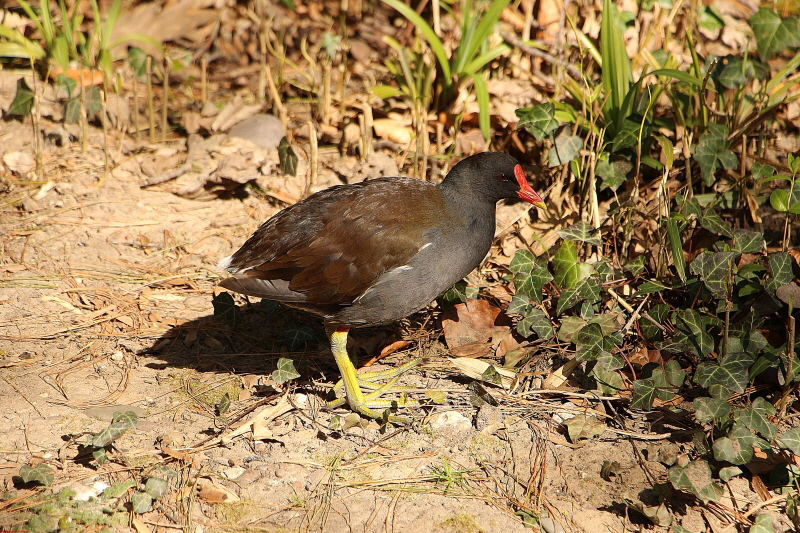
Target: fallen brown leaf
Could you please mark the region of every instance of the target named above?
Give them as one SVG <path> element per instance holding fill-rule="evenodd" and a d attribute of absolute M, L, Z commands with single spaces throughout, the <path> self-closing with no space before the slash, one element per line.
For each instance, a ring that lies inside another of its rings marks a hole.
<path fill-rule="evenodd" d="M 471 300 L 467 302 L 458 304 L 445 310 L 442 315 L 442 326 L 447 344 L 451 349 L 468 344 L 478 342 L 485 342 L 496 333 L 510 329 L 512 324 L 510 319 L 497 307 L 485 300 Z"/>

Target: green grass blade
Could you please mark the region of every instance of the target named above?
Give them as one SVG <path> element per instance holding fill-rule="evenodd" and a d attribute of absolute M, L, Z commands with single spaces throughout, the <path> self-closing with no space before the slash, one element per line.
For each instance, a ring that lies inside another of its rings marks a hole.
<path fill-rule="evenodd" d="M 25 12 L 27 16 L 36 26 L 46 43 L 49 43 L 53 36 L 49 33 L 50 27 L 45 28 L 44 23 L 45 15 L 39 16 L 37 14 L 26 0 L 19 0 L 19 4 Z M 47 5 L 46 1 L 42 4 Z M 44 6 L 40 9 L 44 10 Z"/>
<path fill-rule="evenodd" d="M 0 56 L 9 57 L 26 58 L 34 60 L 45 58 L 45 51 L 38 43 L 27 38 L 20 32 L 0 24 L 0 36 L 10 42 L 2 43 L 3 49 Z"/>
<path fill-rule="evenodd" d="M 772 95 L 775 90 L 789 75 L 794 73 L 800 64 L 800 52 L 798 52 L 775 76 L 766 83 L 765 89 L 768 94 Z M 779 92 L 784 93 L 788 86 Z"/>
<path fill-rule="evenodd" d="M 504 10 L 509 4 L 511 0 L 495 0 L 487 12 L 483 16 L 474 33 L 471 42 L 467 43 L 467 57 L 471 58 L 475 56 L 480 46 L 487 41 Z"/>
<path fill-rule="evenodd" d="M 671 216 L 665 222 L 667 230 L 667 239 L 672 255 L 674 264 L 677 272 L 682 282 L 686 283 L 686 263 L 683 254 L 682 245 L 680 237 L 680 232 L 675 218 Z"/>
<path fill-rule="evenodd" d="M 604 109 L 618 130 L 621 125 L 622 120 L 629 114 L 629 110 L 624 110 L 624 103 L 632 82 L 632 72 L 630 62 L 624 44 L 622 34 L 617 26 L 618 10 L 611 0 L 604 0 L 601 27 L 601 38 L 602 76 L 606 99 Z"/>
<path fill-rule="evenodd" d="M 489 106 L 490 102 L 488 89 L 485 80 L 480 73 L 473 77 L 473 81 L 475 89 L 479 111 L 479 126 L 484 139 L 488 141 L 491 135 L 490 120 L 491 116 Z"/>
<path fill-rule="evenodd" d="M 448 87 L 452 82 L 450 64 L 442 42 L 436 35 L 434 31 L 427 22 L 412 9 L 410 7 L 398 0 L 380 0 L 402 14 L 407 19 L 412 23 L 423 36 L 436 57 L 445 78 L 444 82 Z"/>
<path fill-rule="evenodd" d="M 463 72 L 469 75 L 475 76 L 482 68 L 495 59 L 511 51 L 511 48 L 507 45 L 503 44 L 492 49 L 472 60 L 463 70 Z"/>
<path fill-rule="evenodd" d="M 660 69 L 649 72 L 647 75 L 664 76 L 671 77 L 677 80 L 693 85 L 697 87 L 701 87 L 703 82 L 702 79 L 698 79 L 697 77 L 682 71 L 674 69 Z"/>

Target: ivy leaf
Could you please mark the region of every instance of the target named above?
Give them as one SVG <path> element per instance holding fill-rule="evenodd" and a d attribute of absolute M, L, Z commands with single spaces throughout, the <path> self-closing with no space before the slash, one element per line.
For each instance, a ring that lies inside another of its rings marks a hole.
<path fill-rule="evenodd" d="M 699 357 L 704 359 L 713 351 L 714 347 L 713 339 L 711 335 L 707 330 L 699 314 L 692 309 L 684 309 L 673 313 L 673 322 L 675 323 L 676 333 L 675 341 Z"/>
<path fill-rule="evenodd" d="M 562 319 L 558 334 L 558 337 L 561 342 L 573 343 L 577 343 L 578 333 L 587 323 L 587 321 L 577 316 L 569 316 Z"/>
<path fill-rule="evenodd" d="M 581 301 L 585 301 L 590 304 L 596 303 L 600 298 L 600 283 L 595 276 L 580 280 L 575 287 L 563 291 L 561 297 L 558 302 L 556 311 L 557 315 L 561 315 L 566 310 L 572 307 Z"/>
<path fill-rule="evenodd" d="M 24 78 L 19 78 L 17 82 L 17 87 L 15 96 L 8 109 L 8 115 L 25 116 L 30 114 L 34 101 L 34 93 L 27 84 Z"/>
<path fill-rule="evenodd" d="M 149 512 L 152 508 L 152 504 L 153 500 L 151 496 L 144 492 L 135 492 L 131 497 L 131 505 L 132 511 L 138 514 L 143 514 Z"/>
<path fill-rule="evenodd" d="M 451 306 L 456 304 L 465 302 L 467 299 L 467 282 L 464 280 L 460 280 L 447 290 L 439 297 L 445 306 Z"/>
<path fill-rule="evenodd" d="M 569 162 L 578 157 L 579 153 L 583 146 L 583 139 L 579 136 L 571 134 L 571 128 L 565 127 L 557 134 L 554 140 L 554 146 L 548 152 L 548 166 L 553 167 L 558 166 Z"/>
<path fill-rule="evenodd" d="M 54 470 L 43 462 L 35 466 L 25 465 L 19 468 L 19 476 L 25 484 L 33 482 L 46 486 L 51 485 L 54 479 Z"/>
<path fill-rule="evenodd" d="M 63 73 L 59 73 L 56 77 L 56 80 L 59 87 L 66 92 L 68 98 L 71 98 L 74 92 L 77 87 L 77 82 L 73 79 Z"/>
<path fill-rule="evenodd" d="M 777 438 L 776 442 L 781 448 L 788 449 L 795 455 L 800 455 L 800 428 L 794 428 L 787 431 Z"/>
<path fill-rule="evenodd" d="M 775 415 L 776 411 L 774 406 L 762 397 L 758 397 L 750 404 L 735 413 L 737 421 L 741 422 L 748 428 L 760 434 L 768 440 L 774 439 L 777 435 L 777 427 L 767 418 Z"/>
<path fill-rule="evenodd" d="M 153 500 L 157 500 L 161 498 L 167 492 L 168 488 L 168 484 L 166 480 L 159 478 L 155 477 L 151 477 L 147 479 L 145 486 L 145 491 Z"/>
<path fill-rule="evenodd" d="M 729 404 L 725 400 L 716 398 L 702 397 L 694 400 L 693 404 L 695 411 L 695 417 L 700 423 L 709 424 L 722 421 L 728 417 L 731 410 Z"/>
<path fill-rule="evenodd" d="M 648 120 L 642 124 L 642 115 L 636 115 L 637 120 L 633 120 L 629 118 L 624 119 L 619 132 L 614 137 L 612 144 L 612 151 L 617 152 L 626 148 L 631 148 L 636 146 L 640 143 L 640 139 L 648 139 L 654 130 L 653 126 Z"/>
<path fill-rule="evenodd" d="M 534 332 L 540 339 L 547 340 L 551 339 L 555 335 L 555 331 L 552 322 L 545 312 L 538 308 L 531 307 L 524 315 L 522 319 L 517 325 L 517 331 L 525 337 L 529 337 Z"/>
<path fill-rule="evenodd" d="M 555 274 L 554 281 L 555 285 L 561 289 L 565 289 L 573 287 L 577 284 L 580 276 L 580 268 L 578 264 L 577 247 L 573 241 L 565 240 L 562 244 L 554 256 L 552 262 Z"/>
<path fill-rule="evenodd" d="M 733 242 L 734 248 L 737 254 L 748 253 L 758 253 L 765 249 L 766 245 L 764 238 L 763 233 L 738 228 L 734 231 Z"/>
<path fill-rule="evenodd" d="M 619 159 L 609 162 L 608 157 L 604 157 L 598 163 L 595 170 L 595 174 L 601 178 L 600 190 L 607 188 L 615 191 L 627 178 L 633 167 L 632 163 L 625 159 Z"/>
<path fill-rule="evenodd" d="M 102 110 L 103 105 L 101 92 L 100 88 L 96 86 L 92 86 L 85 90 L 83 94 L 84 104 L 87 116 L 89 120 Z"/>
<path fill-rule="evenodd" d="M 546 260 L 535 258 L 531 253 L 526 250 L 519 250 L 515 255 L 508 268 L 514 273 L 513 280 L 514 285 L 517 292 L 527 296 L 538 303 L 542 303 L 543 295 L 542 289 L 545 285 L 554 279 L 547 268 Z"/>
<path fill-rule="evenodd" d="M 136 76 L 139 77 L 143 76 L 146 72 L 146 63 L 147 55 L 144 50 L 138 47 L 131 47 L 128 52 L 128 62 Z"/>
<path fill-rule="evenodd" d="M 135 412 L 130 411 L 124 412 L 115 412 L 112 421 L 110 425 L 93 436 L 91 440 L 90 445 L 98 448 L 102 448 L 109 445 L 122 435 L 127 431 L 135 427 L 137 422 L 137 416 Z"/>
<path fill-rule="evenodd" d="M 296 351 L 305 345 L 307 341 L 315 340 L 315 336 L 313 328 L 306 326 L 295 326 L 287 328 L 284 332 L 284 342 L 289 351 Z"/>
<path fill-rule="evenodd" d="M 530 302 L 530 298 L 526 295 L 516 293 L 512 298 L 506 310 L 506 314 L 511 315 L 526 315 L 533 307 Z"/>
<path fill-rule="evenodd" d="M 523 128 L 533 135 L 537 141 L 541 141 L 558 127 L 558 121 L 555 117 L 555 107 L 553 103 L 549 102 L 547 103 L 539 104 L 531 108 L 523 108 L 515 110 L 515 114 L 519 117 L 518 128 Z"/>
<path fill-rule="evenodd" d="M 600 230 L 595 228 L 585 221 L 581 221 L 565 229 L 557 231 L 558 235 L 563 239 L 568 240 L 584 242 L 597 246 L 602 246 L 602 241 L 600 237 Z"/>
<path fill-rule="evenodd" d="M 658 505 L 646 505 L 642 502 L 633 500 L 629 498 L 623 498 L 624 502 L 628 508 L 636 511 L 644 516 L 655 525 L 660 526 L 669 526 L 672 520 L 672 516 L 668 507 L 664 504 Z M 673 533 L 675 532 L 673 527 Z"/>
<path fill-rule="evenodd" d="M 748 22 L 753 31 L 761 59 L 765 61 L 772 58 L 778 53 L 788 48 L 800 46 L 798 34 L 797 19 L 790 17 L 783 19 L 771 9 L 763 7 L 749 18 Z"/>
<path fill-rule="evenodd" d="M 594 360 L 603 350 L 603 336 L 601 327 L 597 324 L 588 324 L 578 332 L 576 344 L 576 361 L 585 361 Z"/>
<path fill-rule="evenodd" d="M 742 353 L 730 354 L 719 362 L 704 362 L 699 365 L 695 374 L 695 382 L 704 387 L 709 388 L 715 385 L 722 387 L 727 390 L 737 393 L 743 392 L 748 382 L 748 370 L 753 361 L 750 355 Z"/>
<path fill-rule="evenodd" d="M 591 369 L 590 375 L 595 378 L 604 394 L 615 394 L 623 388 L 623 382 L 621 377 L 617 370 L 625 365 L 624 360 L 621 356 L 604 351 L 600 353 Z"/>
<path fill-rule="evenodd" d="M 93 458 L 99 465 L 103 465 L 107 462 L 108 458 L 105 448 L 96 448 L 92 450 L 91 454 Z"/>
<path fill-rule="evenodd" d="M 769 514 L 765 513 L 761 513 L 756 516 L 754 520 L 754 524 L 749 529 L 748 533 L 775 533 L 773 525 L 772 518 Z"/>
<path fill-rule="evenodd" d="M 485 381 L 493 384 L 498 386 L 502 386 L 502 377 L 495 368 L 495 367 L 489 364 L 486 369 L 481 375 L 481 379 Z"/>
<path fill-rule="evenodd" d="M 728 296 L 729 290 L 732 284 L 732 266 L 735 256 L 735 252 L 710 252 L 706 251 L 697 256 L 690 266 L 691 273 L 700 276 L 705 285 L 715 298 L 724 299 Z"/>
<path fill-rule="evenodd" d="M 662 340 L 664 332 L 655 324 L 646 318 L 644 318 L 639 320 L 639 327 L 644 337 L 651 342 Z M 663 323 L 668 314 L 669 308 L 666 304 L 660 303 L 655 305 L 650 309 L 649 314 L 650 318 L 658 324 Z"/>
<path fill-rule="evenodd" d="M 723 494 L 723 488 L 715 483 L 711 476 L 711 469 L 706 460 L 699 460 L 691 461 L 687 466 L 683 467 L 677 465 L 670 468 L 669 473 L 669 480 L 677 490 L 688 490 L 704 502 L 715 501 L 719 499 Z"/>
<path fill-rule="evenodd" d="M 596 417 L 583 414 L 580 414 L 565 421 L 564 424 L 567 429 L 569 438 L 572 443 L 576 442 L 580 439 L 590 439 L 596 436 L 600 436 L 605 432 L 606 428 L 605 424 Z"/>
<path fill-rule="evenodd" d="M 244 320 L 243 314 L 235 303 L 231 294 L 223 291 L 212 299 L 212 303 L 214 311 L 214 317 L 221 322 L 227 325 L 232 329 L 237 329 L 243 324 Z"/>
<path fill-rule="evenodd" d="M 77 97 L 73 98 L 69 98 L 66 102 L 64 106 L 64 119 L 65 123 L 72 124 L 78 123 L 80 119 L 80 99 Z"/>
<path fill-rule="evenodd" d="M 721 468 L 718 473 L 720 479 L 726 483 L 733 478 L 742 474 L 743 472 L 741 468 L 734 466 L 730 466 Z"/>
<path fill-rule="evenodd" d="M 712 447 L 715 459 L 719 461 L 726 461 L 736 465 L 743 465 L 748 463 L 752 460 L 754 453 L 753 446 L 758 440 L 752 432 L 741 424 L 735 424 L 733 428 L 726 436 L 718 438 L 714 443 Z"/>
<path fill-rule="evenodd" d="M 656 389 L 656 394 L 659 399 L 666 401 L 672 399 L 675 395 L 673 391 L 677 390 L 683 383 L 687 373 L 681 367 L 677 360 L 672 359 L 662 366 L 655 363 L 648 363 L 642 369 L 641 377 L 647 379 L 651 379 Z"/>
<path fill-rule="evenodd" d="M 651 409 L 656 393 L 656 387 L 654 381 L 651 379 L 639 379 L 633 382 L 633 389 L 631 405 L 630 404 L 631 409 L 642 410 L 647 410 Z"/>
<path fill-rule="evenodd" d="M 708 213 L 700 217 L 699 221 L 702 227 L 710 232 L 720 234 L 731 239 L 734 236 L 730 225 L 723 221 L 723 220 L 717 213 Z"/>
<path fill-rule="evenodd" d="M 792 261 L 791 256 L 786 252 L 779 252 L 768 255 L 768 263 L 770 274 L 770 278 L 764 287 L 773 294 L 778 288 L 791 282 L 793 278 L 792 269 L 791 265 Z"/>
<path fill-rule="evenodd" d="M 231 403 L 231 399 L 230 395 L 227 391 L 215 406 L 216 410 L 216 415 L 221 416 L 228 412 Z"/>
<path fill-rule="evenodd" d="M 730 149 L 730 142 L 727 138 L 729 132 L 726 126 L 719 124 L 709 124 L 707 133 L 703 134 L 695 148 L 694 158 L 697 161 L 701 168 L 706 186 L 710 186 L 714 184 L 715 180 L 715 173 L 718 168 L 723 167 L 727 169 L 735 168 L 738 163 L 737 157 Z"/>
<path fill-rule="evenodd" d="M 111 499 L 120 497 L 131 488 L 136 486 L 137 482 L 130 480 L 128 481 L 118 482 L 113 484 L 113 485 L 104 491 L 103 490 L 102 496 L 105 501 Z"/>
<path fill-rule="evenodd" d="M 280 358 L 277 362 L 277 369 L 271 373 L 271 378 L 279 385 L 280 385 L 290 380 L 300 377 L 300 374 L 296 371 L 293 360 L 286 358 Z"/>
<path fill-rule="evenodd" d="M 758 180 L 765 178 L 769 178 L 775 174 L 775 169 L 770 164 L 754 161 L 751 167 L 751 171 L 754 177 Z"/>
<path fill-rule="evenodd" d="M 661 282 L 654 280 L 647 280 L 640 285 L 637 289 L 637 294 L 641 295 L 645 295 L 661 291 L 669 288 L 669 286 Z"/>
<path fill-rule="evenodd" d="M 536 257 L 528 250 L 521 249 L 516 252 L 509 265 L 509 270 L 514 274 L 530 272 L 536 265 Z"/>
<path fill-rule="evenodd" d="M 278 147 L 279 159 L 279 167 L 282 174 L 296 176 L 298 163 L 299 159 L 287 139 L 283 137 L 280 142 Z"/>

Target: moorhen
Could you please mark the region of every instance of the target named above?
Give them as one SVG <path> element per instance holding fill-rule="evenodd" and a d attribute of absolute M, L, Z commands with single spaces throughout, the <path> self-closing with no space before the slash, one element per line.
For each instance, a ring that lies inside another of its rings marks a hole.
<path fill-rule="evenodd" d="M 387 377 L 386 373 L 359 376 L 347 354 L 346 344 L 349 328 L 385 324 L 417 312 L 474 269 L 487 254 L 494 236 L 496 203 L 501 199 L 519 198 L 544 209 L 542 198 L 530 187 L 518 161 L 508 154 L 486 152 L 473 155 L 457 163 L 439 185 L 418 179 L 388 177 L 330 187 L 280 211 L 261 225 L 236 253 L 221 260 L 218 267 L 234 275 L 219 284 L 235 292 L 278 301 L 323 317 L 334 357 L 344 382 L 347 403 L 353 411 L 375 419 L 383 416 L 376 409 L 389 407 L 392 402 L 376 400 L 394 381 L 365 396 L 361 387 L 375 389 L 374 379 Z M 412 361 L 388 375 L 393 377 L 417 363 Z"/>

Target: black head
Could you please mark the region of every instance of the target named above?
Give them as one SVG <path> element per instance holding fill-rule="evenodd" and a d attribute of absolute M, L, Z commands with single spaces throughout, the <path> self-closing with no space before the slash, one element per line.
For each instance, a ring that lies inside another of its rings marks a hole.
<path fill-rule="evenodd" d="M 460 196 L 473 195 L 479 199 L 484 199 L 493 202 L 507 198 L 519 198 L 543 209 L 545 205 L 540 196 L 530 187 L 519 163 L 515 158 L 505 153 L 489 152 L 482 152 L 463 159 L 452 168 L 443 182 L 441 186 L 452 190 Z"/>

